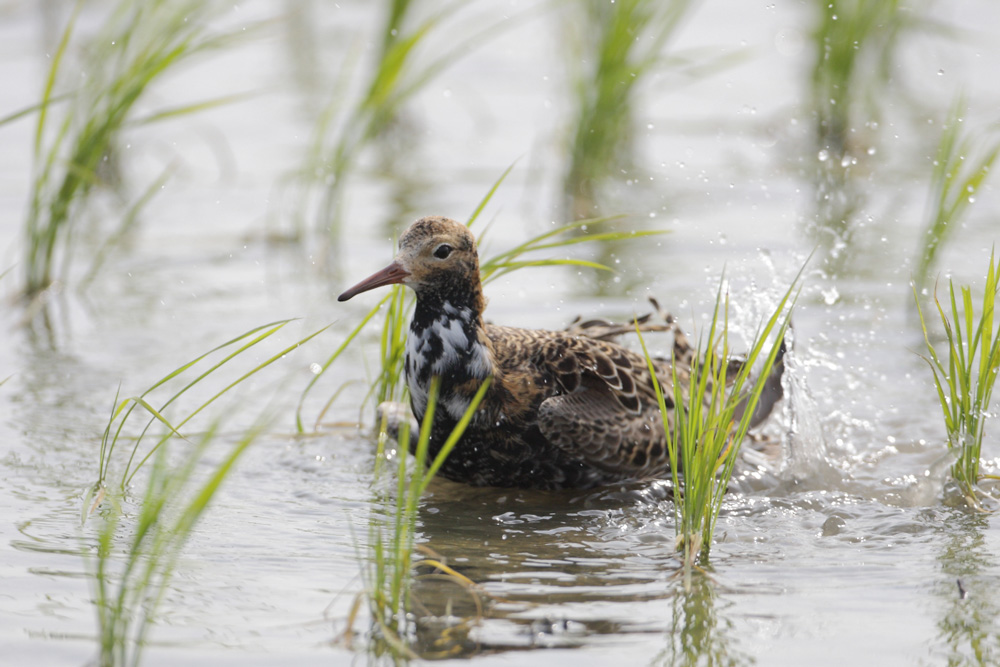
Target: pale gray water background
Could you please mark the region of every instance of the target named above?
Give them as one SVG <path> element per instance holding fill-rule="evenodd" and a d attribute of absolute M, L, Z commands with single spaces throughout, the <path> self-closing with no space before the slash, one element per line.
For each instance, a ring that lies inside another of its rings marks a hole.
<path fill-rule="evenodd" d="M 31 167 L 31 120 L 0 127 L 0 235 L 3 263 L 0 370 L 0 444 L 0 665 L 84 664 L 96 654 L 96 623 L 84 553 L 94 545 L 93 529 L 79 522 L 85 489 L 96 480 L 99 440 L 117 387 L 130 396 L 195 355 L 257 324 L 301 316 L 272 350 L 332 321 L 331 329 L 286 360 L 244 396 L 244 420 L 266 405 L 278 415 L 271 431 L 248 452 L 190 541 L 160 610 L 145 664 L 342 664 L 366 658 L 334 643 L 359 585 L 359 564 L 372 508 L 372 441 L 351 428 L 325 428 L 317 436 L 294 438 L 292 412 L 313 362 L 322 362 L 378 297 L 371 295 L 338 305 L 334 295 L 389 261 L 393 231 L 423 213 L 465 218 L 504 168 L 520 160 L 484 215 L 496 218 L 487 251 L 510 246 L 561 218 L 558 194 L 571 99 L 556 18 L 546 11 L 497 37 L 442 74 L 406 109 L 409 136 L 394 175 L 360 168 L 348 186 L 343 240 L 330 273 L 320 270 L 322 250 L 261 241 L 288 228 L 289 193 L 276 185 L 298 164 L 311 130 L 309 108 L 326 98 L 291 54 L 311 56 L 328 82 L 349 50 L 361 47 L 379 17 L 361 2 L 242 2 L 224 19 L 228 25 L 269 17 L 278 19 L 262 36 L 186 67 L 153 90 L 150 108 L 232 92 L 256 92 L 248 101 L 133 131 L 127 177 L 138 190 L 174 159 L 182 168 L 146 211 L 140 232 L 83 293 L 69 287 L 51 304 L 52 330 L 21 327 L 24 309 L 14 301 L 19 276 L 18 253 Z M 969 31 L 952 41 L 925 35 L 904 42 L 897 73 L 925 109 L 888 96 L 875 159 L 859 181 L 868 198 L 846 269 L 834 277 L 811 267 L 796 314 L 795 415 L 799 429 L 777 471 L 729 497 L 713 552 L 715 589 L 689 598 L 677 595 L 671 506 L 649 490 L 559 495 L 472 489 L 440 482 L 424 502 L 419 538 L 499 599 L 471 634 L 472 660 L 484 664 L 675 664 L 691 646 L 705 664 L 994 664 L 1000 660 L 998 520 L 942 504 L 944 434 L 908 292 L 938 127 L 956 91 L 964 87 L 970 98 L 969 127 L 984 127 L 1000 118 L 1000 5 L 982 0 L 938 4 L 938 16 Z M 622 317 L 645 310 L 649 294 L 690 324 L 708 311 L 719 274 L 725 266 L 736 303 L 765 306 L 794 275 L 815 243 L 802 231 L 815 214 L 809 171 L 808 113 L 803 104 L 812 9 L 799 2 L 726 3 L 706 1 L 684 25 L 675 48 L 716 55 L 747 48 L 745 62 L 688 85 L 666 72 L 643 85 L 637 122 L 639 155 L 653 182 L 633 185 L 633 213 L 673 234 L 620 252 L 618 269 L 626 292 L 596 297 L 594 276 L 561 269 L 515 274 L 489 288 L 491 320 L 524 326 L 561 327 L 576 315 Z M 0 116 L 34 103 L 69 3 L 8 1 L 0 5 Z M 942 274 L 978 284 L 999 229 L 996 182 L 980 194 L 941 262 Z M 314 392 L 310 415 L 341 382 L 367 376 L 357 347 Z M 533 3 L 478 4 L 455 20 L 459 31 L 529 9 Z M 357 421 L 358 405 L 349 398 L 337 402 L 329 422 Z M 983 450 L 988 468 L 999 467 L 995 427 Z M 83 11 L 83 30 L 100 19 L 103 2 Z"/>

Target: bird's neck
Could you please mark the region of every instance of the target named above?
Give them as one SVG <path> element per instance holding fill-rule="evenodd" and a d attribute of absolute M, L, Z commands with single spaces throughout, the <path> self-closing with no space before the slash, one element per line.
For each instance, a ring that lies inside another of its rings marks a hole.
<path fill-rule="evenodd" d="M 441 378 L 438 410 L 444 408 L 450 416 L 457 420 L 463 415 L 478 382 L 495 374 L 493 354 L 483 328 L 481 312 L 473 303 L 455 303 L 446 299 L 421 299 L 419 295 L 411 323 L 406 350 L 406 376 L 415 415 L 420 420 L 426 410 L 431 380 L 436 376 Z"/>

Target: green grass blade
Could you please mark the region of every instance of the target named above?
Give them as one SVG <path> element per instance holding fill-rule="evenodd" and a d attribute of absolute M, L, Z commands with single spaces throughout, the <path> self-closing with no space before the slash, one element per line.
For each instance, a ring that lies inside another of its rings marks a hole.
<path fill-rule="evenodd" d="M 313 387 L 327 370 L 339 357 L 365 326 L 378 312 L 382 306 L 392 298 L 391 292 L 379 301 L 366 315 L 361 321 L 348 335 L 342 343 L 324 363 L 307 385 L 300 396 L 295 415 L 296 428 L 299 433 L 303 433 L 302 410 L 306 399 Z"/>
<path fill-rule="evenodd" d="M 481 384 L 465 412 L 447 439 L 430 465 L 416 495 L 422 495 L 461 437 L 486 394 L 492 382 L 493 377 L 488 377 Z"/>
<path fill-rule="evenodd" d="M 480 201 L 467 221 L 466 226 L 471 228 L 480 215 L 492 198 L 500 186 L 511 172 L 517 163 L 515 159 L 504 171 L 498 178 Z"/>

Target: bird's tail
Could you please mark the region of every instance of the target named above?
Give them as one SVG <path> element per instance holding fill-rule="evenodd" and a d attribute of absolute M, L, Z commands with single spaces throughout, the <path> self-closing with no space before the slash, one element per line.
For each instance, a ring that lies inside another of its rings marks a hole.
<path fill-rule="evenodd" d="M 787 351 L 787 338 L 783 337 L 776 357 L 759 398 L 750 422 L 750 428 L 756 427 L 768 418 L 775 406 L 783 397 L 782 377 L 785 369 L 784 359 Z M 741 420 L 745 412 L 749 398 L 743 399 L 736 409 L 734 416 L 736 420 Z"/>

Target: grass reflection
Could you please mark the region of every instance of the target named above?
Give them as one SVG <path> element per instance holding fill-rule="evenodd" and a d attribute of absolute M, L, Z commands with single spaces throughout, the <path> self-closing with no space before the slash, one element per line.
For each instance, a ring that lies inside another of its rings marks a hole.
<path fill-rule="evenodd" d="M 755 659 L 737 652 L 731 644 L 733 623 L 724 616 L 720 615 L 717 608 L 718 596 L 716 585 L 708 575 L 700 574 L 693 578 L 689 591 L 679 590 L 673 600 L 673 611 L 670 628 L 667 634 L 668 645 L 650 664 L 668 666 L 707 665 L 732 667 L 753 664 Z"/>
<path fill-rule="evenodd" d="M 995 665 L 1000 657 L 1000 628 L 997 621 L 1000 616 L 1000 607 L 996 600 L 996 575 L 997 563 L 993 550 L 987 542 L 986 535 L 991 532 L 990 517 L 955 509 L 946 517 L 940 532 L 944 542 L 938 561 L 942 576 L 934 586 L 934 592 L 941 601 L 936 645 L 931 649 L 932 655 L 941 655 L 947 665 Z"/>

